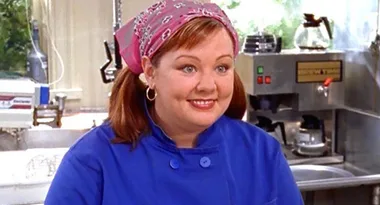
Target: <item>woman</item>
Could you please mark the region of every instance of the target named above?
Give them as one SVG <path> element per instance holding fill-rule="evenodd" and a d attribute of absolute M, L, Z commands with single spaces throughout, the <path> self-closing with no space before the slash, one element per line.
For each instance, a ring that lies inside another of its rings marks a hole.
<path fill-rule="evenodd" d="M 262 130 L 241 120 L 246 108 L 245 92 L 234 67 L 234 60 L 238 52 L 237 35 L 225 13 L 216 4 L 205 4 L 184 0 L 164 0 L 150 7 L 118 31 L 116 35 L 121 48 L 121 54 L 128 67 L 120 72 L 115 81 L 110 99 L 109 118 L 104 124 L 92 130 L 80 139 L 66 154 L 54 178 L 44 204 L 79 204 L 168 205 L 289 205 L 302 205 L 302 199 L 286 160 L 281 151 L 279 143 Z M 146 84 L 139 80 L 140 73 L 145 74 Z"/>

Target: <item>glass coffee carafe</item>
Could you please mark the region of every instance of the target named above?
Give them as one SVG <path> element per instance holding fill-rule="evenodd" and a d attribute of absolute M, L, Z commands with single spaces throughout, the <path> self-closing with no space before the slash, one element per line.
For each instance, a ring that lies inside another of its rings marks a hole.
<path fill-rule="evenodd" d="M 304 14 L 305 21 L 297 28 L 294 39 L 294 43 L 295 47 L 304 50 L 324 50 L 328 48 L 330 44 L 332 37 L 332 33 L 330 23 L 326 17 L 321 17 L 316 19 L 313 14 Z M 324 26 L 322 28 L 321 24 L 323 22 Z"/>

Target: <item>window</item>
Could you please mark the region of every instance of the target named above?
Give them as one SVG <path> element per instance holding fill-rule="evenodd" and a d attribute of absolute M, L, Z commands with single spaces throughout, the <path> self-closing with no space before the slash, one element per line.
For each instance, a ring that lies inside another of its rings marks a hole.
<path fill-rule="evenodd" d="M 113 1 L 97 0 L 86 1 L 70 0 L 0 0 L 0 5 L 10 5 L 16 12 L 9 12 L 20 18 L 17 22 L 21 25 L 16 25 L 13 21 L 12 26 L 18 28 L 16 31 L 21 33 L 16 42 L 23 46 L 23 50 L 18 53 L 20 55 L 7 54 L 16 59 L 11 61 L 13 66 L 2 66 L 1 63 L 8 62 L 11 58 L 1 56 L 3 45 L 0 45 L 0 71 L 4 76 L 5 71 L 11 70 L 20 75 L 25 75 L 26 71 L 26 61 L 27 51 L 30 47 L 30 38 L 27 34 L 28 30 L 27 22 L 32 20 L 36 20 L 39 26 L 40 33 L 40 48 L 47 54 L 48 60 L 48 67 L 47 72 L 51 93 L 51 99 L 58 93 L 65 93 L 68 97 L 66 103 L 66 112 L 89 111 L 106 111 L 108 103 L 108 98 L 112 83 L 108 84 L 103 84 L 100 73 L 100 68 L 107 60 L 103 42 L 106 40 L 111 43 L 113 42 Z M 157 1 L 158 0 L 145 0 L 137 1 L 121 0 L 122 18 L 122 22 L 124 23 L 143 9 Z M 3 38 L 9 38 L 9 34 L 7 30 L 3 29 L 6 21 L 12 21 L 1 17 L 4 13 L 4 8 L 0 6 L 0 44 L 4 42 Z M 30 9 L 28 20 L 25 9 L 26 3 Z M 17 48 L 12 43 L 11 50 Z M 3 32 L 7 33 L 5 36 Z"/>
<path fill-rule="evenodd" d="M 29 50 L 32 48 L 30 34 L 32 31 L 32 24 L 27 24 L 33 20 L 38 25 L 40 41 L 39 45 L 41 49 L 47 56 L 48 67 L 46 71 L 51 92 L 51 99 L 58 93 L 65 93 L 68 97 L 66 104 L 67 111 L 78 111 L 82 109 L 100 110 L 106 110 L 108 99 L 108 95 L 111 85 L 102 83 L 99 68 L 106 60 L 103 44 L 104 40 L 112 41 L 112 1 L 94 0 L 88 6 L 88 2 L 71 0 L 58 1 L 52 0 L 2 0 L 0 3 L 0 16 L 9 15 L 9 19 L 0 17 L 0 44 L 8 44 L 9 49 L 6 54 L 0 49 L 0 72 L 3 76 L 10 73 L 14 75 L 26 75 L 26 60 Z M 27 6 L 30 10 L 24 10 Z M 8 47 L 0 45 L 0 48 Z"/>
<path fill-rule="evenodd" d="M 300 24 L 302 20 L 302 13 L 299 12 L 301 8 L 301 0 L 211 0 L 215 3 L 222 7 L 233 22 L 235 27 L 238 31 L 240 38 L 240 42 L 243 43 L 245 36 L 258 31 L 264 31 L 282 37 L 283 45 L 283 49 L 293 48 L 293 37 L 297 28 Z"/>
<path fill-rule="evenodd" d="M 24 3 L 24 0 L 2 0 L 0 3 L 0 71 L 0 78 L 8 78 L 26 75 L 26 57 L 31 46 L 30 35 L 28 28 L 27 18 L 26 15 L 28 12 Z"/>
<path fill-rule="evenodd" d="M 311 13 L 317 16 L 326 16 L 329 20 L 332 28 L 334 28 L 334 19 L 341 19 L 346 16 L 347 10 L 342 6 L 347 4 L 346 0 L 340 0 L 338 5 L 341 5 L 342 9 L 338 10 L 326 0 L 315 1 L 299 0 L 210 0 L 223 8 L 232 21 L 240 36 L 240 43 L 242 44 L 246 35 L 252 34 L 258 31 L 264 31 L 282 37 L 282 49 L 290 49 L 294 48 L 293 40 L 297 28 L 303 21 L 303 13 Z"/>

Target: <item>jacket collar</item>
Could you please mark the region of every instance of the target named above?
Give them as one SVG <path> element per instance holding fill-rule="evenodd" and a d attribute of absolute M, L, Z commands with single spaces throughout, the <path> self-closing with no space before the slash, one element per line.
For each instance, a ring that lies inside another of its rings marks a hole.
<path fill-rule="evenodd" d="M 223 139 L 222 135 L 222 131 L 221 129 L 226 122 L 226 117 L 222 116 L 213 124 L 207 129 L 201 133 L 198 137 L 196 147 L 192 150 L 201 149 L 214 149 L 218 147 L 221 142 L 222 138 Z M 164 145 L 172 148 L 173 149 L 177 149 L 174 141 L 164 132 L 162 128 L 157 125 L 153 120 L 150 114 L 147 101 L 145 98 L 144 104 L 145 114 L 147 115 L 151 131 L 151 135 Z"/>

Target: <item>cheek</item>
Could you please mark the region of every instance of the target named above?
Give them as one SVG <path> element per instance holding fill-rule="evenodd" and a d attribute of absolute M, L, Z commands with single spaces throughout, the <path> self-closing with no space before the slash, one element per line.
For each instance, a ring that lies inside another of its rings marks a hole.
<path fill-rule="evenodd" d="M 231 98 L 233 93 L 234 79 L 233 77 L 229 77 L 224 79 L 219 82 L 218 91 L 220 96 L 226 98 L 230 97 Z"/>
<path fill-rule="evenodd" d="M 156 85 L 156 89 L 158 90 L 158 94 L 159 94 L 166 99 L 170 100 L 171 99 L 183 99 L 187 97 L 194 87 L 194 81 L 190 79 L 181 77 L 177 75 L 171 75 L 169 74 L 164 76 L 160 76 L 160 78 L 157 78 Z"/>
<path fill-rule="evenodd" d="M 174 86 L 173 84 L 170 89 L 173 95 L 173 97 L 179 100 L 184 100 L 186 99 L 193 93 L 196 86 L 195 80 L 183 79 L 178 81 L 177 82 Z"/>

